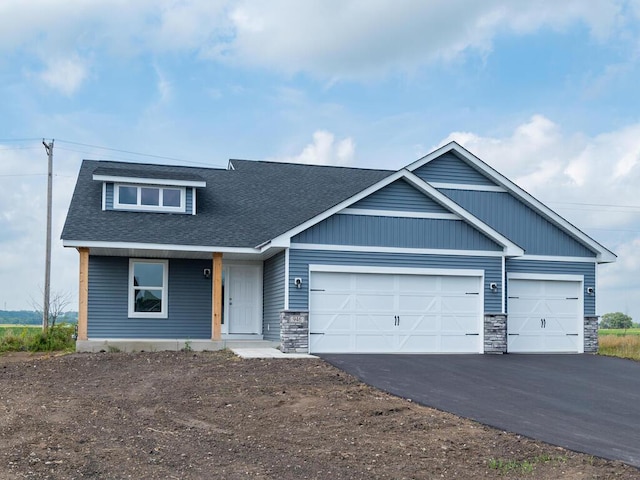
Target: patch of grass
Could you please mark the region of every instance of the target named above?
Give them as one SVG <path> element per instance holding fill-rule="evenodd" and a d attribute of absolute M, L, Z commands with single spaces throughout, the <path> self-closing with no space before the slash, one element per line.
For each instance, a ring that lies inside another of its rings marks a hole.
<path fill-rule="evenodd" d="M 599 347 L 598 354 L 608 356 L 612 356 L 640 361 L 640 335 L 633 334 L 625 336 L 609 335 L 603 335 L 599 337 Z"/>
<path fill-rule="evenodd" d="M 598 329 L 599 336 L 607 336 L 611 335 L 616 336 L 620 336 L 635 335 L 640 336 L 640 328 L 632 328 L 628 329 Z"/>
<path fill-rule="evenodd" d="M 533 473 L 536 464 L 554 462 L 562 462 L 566 461 L 566 457 L 559 456 L 555 457 L 547 455 L 540 455 L 530 459 L 520 460 L 509 460 L 490 458 L 487 464 L 491 469 L 496 470 L 502 474 L 516 473 L 527 474 Z"/>
<path fill-rule="evenodd" d="M 75 350 L 75 341 L 73 337 L 75 330 L 75 325 L 71 324 L 59 324 L 43 333 L 40 327 L 19 327 L 13 326 L 0 328 L 0 352 L 21 351 L 41 352 L 42 351 L 71 351 Z"/>

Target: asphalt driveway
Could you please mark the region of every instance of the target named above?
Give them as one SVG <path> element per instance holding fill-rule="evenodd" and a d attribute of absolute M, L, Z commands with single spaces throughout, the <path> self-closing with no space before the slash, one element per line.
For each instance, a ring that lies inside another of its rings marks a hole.
<path fill-rule="evenodd" d="M 590 355 L 431 355 L 321 354 L 322 358 L 337 367 L 380 389 L 415 402 L 475 420 L 481 423 L 577 451 L 624 462 L 640 468 L 640 362 Z"/>

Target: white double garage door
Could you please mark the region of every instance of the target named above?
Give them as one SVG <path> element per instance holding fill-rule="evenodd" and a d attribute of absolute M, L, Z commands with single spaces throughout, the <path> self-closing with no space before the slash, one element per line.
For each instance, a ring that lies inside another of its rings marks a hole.
<path fill-rule="evenodd" d="M 383 272 L 351 271 L 346 267 L 341 271 L 311 270 L 310 275 L 310 326 L 310 351 L 320 353 L 484 353 L 484 279 L 482 271 L 460 270 L 443 272 L 408 269 L 404 271 Z M 508 352 L 581 352 L 581 282 L 570 280 L 546 280 L 535 278 L 509 278 Z"/>

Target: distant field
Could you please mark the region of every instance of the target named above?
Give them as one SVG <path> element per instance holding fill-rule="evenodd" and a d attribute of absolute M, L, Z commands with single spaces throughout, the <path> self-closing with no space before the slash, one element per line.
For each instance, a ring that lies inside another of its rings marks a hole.
<path fill-rule="evenodd" d="M 31 333 L 36 331 L 40 331 L 42 328 L 41 326 L 31 325 L 20 325 L 4 324 L 0 324 L 0 337 L 6 334 L 11 333 L 15 335 L 20 335 L 24 331 Z"/>
<path fill-rule="evenodd" d="M 640 335 L 640 328 L 632 328 L 630 329 L 599 329 L 598 331 L 600 336 L 613 335 L 617 336 L 634 335 Z"/>

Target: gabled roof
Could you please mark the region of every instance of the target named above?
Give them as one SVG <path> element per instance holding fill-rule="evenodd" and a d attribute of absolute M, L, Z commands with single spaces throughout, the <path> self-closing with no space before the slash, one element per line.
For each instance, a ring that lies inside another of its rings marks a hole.
<path fill-rule="evenodd" d="M 447 152 L 451 152 L 492 180 L 539 213 L 548 220 L 597 253 L 597 261 L 600 263 L 615 262 L 617 258 L 615 254 L 586 234 L 531 195 L 460 145 L 456 142 L 452 141 L 405 167 L 409 171 L 414 171 L 426 164 L 435 160 Z"/>
<path fill-rule="evenodd" d="M 96 242 L 119 244 L 147 244 L 171 246 L 206 247 L 254 248 L 308 220 L 393 173 L 392 171 L 233 160 L 234 170 L 85 160 L 82 164 L 61 237 L 66 246 L 88 246 Z M 198 190 L 197 215 L 162 213 L 102 211 L 102 182 L 92 180 L 95 174 L 114 171 L 145 172 L 148 178 L 180 178 L 193 180 L 197 177 L 206 183 L 206 188 Z"/>
<path fill-rule="evenodd" d="M 348 198 L 338 204 L 275 238 L 272 243 L 277 246 L 286 246 L 292 237 L 312 226 L 350 206 L 371 194 L 400 179 L 408 182 L 441 205 L 503 247 L 504 254 L 508 256 L 520 256 L 524 254 L 523 249 L 483 222 L 465 210 L 436 189 L 406 169 L 402 169 L 382 179 L 376 183 Z"/>

